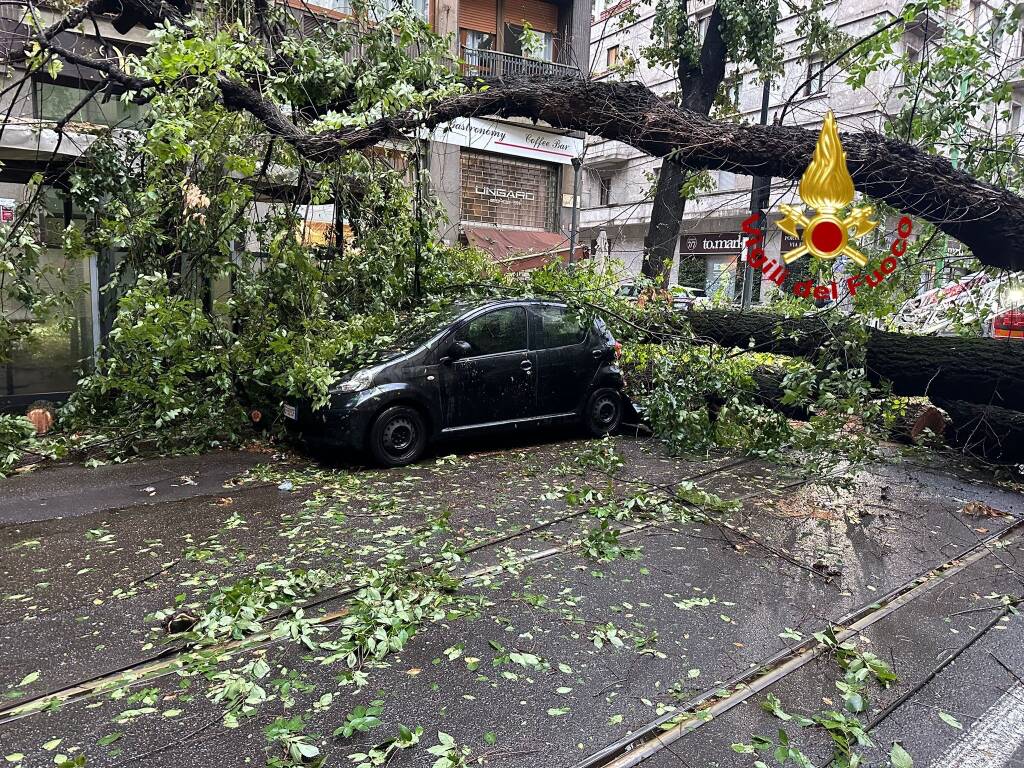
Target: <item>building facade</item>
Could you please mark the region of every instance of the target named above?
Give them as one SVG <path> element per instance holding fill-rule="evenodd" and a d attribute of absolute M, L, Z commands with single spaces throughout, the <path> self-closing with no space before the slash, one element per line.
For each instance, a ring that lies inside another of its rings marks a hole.
<path fill-rule="evenodd" d="M 65 258 L 60 245 L 63 231 L 83 214 L 74 209 L 68 190 L 68 171 L 93 141 L 96 126 L 132 130 L 143 109 L 120 100 L 116 91 L 88 101 L 58 134 L 55 124 L 73 111 L 99 80 L 94 71 L 68 64 L 54 77 L 40 71 L 22 88 L 4 89 L 0 96 L 0 220 L 9 220 L 32 192 L 29 182 L 35 174 L 46 171 L 42 192 L 45 211 L 40 224 L 48 245 L 43 261 L 66 275 L 76 297 L 70 322 L 42 324 L 23 309 L 5 307 L 5 314 L 32 326 L 28 339 L 0 367 L 0 409 L 19 409 L 37 399 L 60 400 L 70 392 L 112 324 L 116 296 L 99 288 L 107 284 L 119 254 L 113 251 L 85 262 Z M 433 187 L 449 215 L 443 236 L 451 242 L 470 243 L 490 253 L 506 270 L 528 269 L 567 253 L 573 178 L 572 161 L 583 152 L 583 138 L 526 123 L 473 118 L 453 122 L 424 137 Z M 590 24 L 590 6 L 582 0 L 412 0 L 413 10 L 429 21 L 439 34 L 452 36 L 452 58 L 465 72 L 487 77 L 513 77 L 521 74 L 586 77 Z M 88 56 L 97 52 L 97 36 L 123 53 L 144 53 L 148 31 L 138 28 L 119 34 L 108 19 L 99 19 L 82 31 L 66 30 L 57 40 L 63 47 Z M 301 0 L 282 0 L 304 31 L 327 21 L 341 23 L 352 15 L 348 0 L 325 0 L 316 6 Z M 0 5 L 0 58 L 4 59 L 27 40 L 29 29 L 24 20 L 28 5 L 9 3 Z M 324 244 L 338 224 L 333 206 L 304 206 L 304 238 L 312 244 Z M 34 11 L 43 27 L 60 18 L 57 10 L 44 5 Z M 227 285 L 204 288 L 207 297 L 225 292 Z M 17 76 L 17 66 L 4 75 Z M 275 204 L 268 199 L 256 207 Z"/>
<path fill-rule="evenodd" d="M 782 74 L 771 81 L 767 91 L 767 121 L 772 124 L 788 101 L 784 123 L 817 130 L 827 110 L 833 110 L 843 131 L 882 131 L 887 115 L 892 114 L 903 91 L 896 72 L 877 72 L 862 88 L 852 89 L 839 68 L 824 68 L 822 55 L 805 56 L 799 52 L 803 39 L 797 28 L 799 19 L 782 3 L 776 43 L 782 54 Z M 602 257 L 622 262 L 623 280 L 640 273 L 644 239 L 651 217 L 653 185 L 662 162 L 622 144 L 590 137 L 585 150 L 581 236 Z M 751 178 L 723 171 L 711 171 L 711 188 L 688 201 L 670 280 L 731 299 L 737 297 L 737 271 L 741 269 L 741 223 L 751 212 Z M 654 5 L 626 0 L 611 6 L 596 6 L 591 36 L 592 77 L 616 77 L 615 70 L 627 51 L 637 52 L 651 37 Z M 825 6 L 825 14 L 836 28 L 855 40 L 899 16 L 904 4 L 886 0 L 834 0 Z M 725 81 L 743 122 L 759 123 L 766 91 L 758 72 L 750 65 L 730 68 Z M 992 23 L 994 4 L 966 0 L 960 8 L 951 8 L 943 23 L 972 25 L 976 30 Z M 673 72 L 648 67 L 641 59 L 635 76 L 657 92 L 670 93 L 678 89 Z M 769 222 L 777 222 L 779 203 L 799 204 L 794 181 L 774 179 L 769 196 Z M 775 259 L 798 244 L 773 226 L 767 227 L 766 256 Z M 919 25 L 905 28 L 901 39 L 902 52 L 913 60 L 921 56 L 923 31 Z M 694 5 L 691 16 L 702 38 L 714 3 L 705 1 Z M 754 300 L 767 298 L 774 286 L 765 280 L 760 291 L 755 287 Z M 1010 51 L 1024 52 L 1021 37 L 1005 41 Z M 1022 96 L 1019 92 L 1013 106 L 1019 128 Z M 624 10 L 635 9 L 635 21 L 620 23 Z"/>
<path fill-rule="evenodd" d="M 429 148 L 431 184 L 447 213 L 448 223 L 442 235 L 447 241 L 467 243 L 488 252 L 505 270 L 516 271 L 532 268 L 550 258 L 566 258 L 569 248 L 574 178 L 573 161 L 583 153 L 583 136 L 553 130 L 524 121 L 464 118 L 438 128 L 430 136 Z M 550 76 L 587 77 L 591 10 L 587 0 L 435 0 L 430 10 L 434 31 L 452 37 L 453 53 L 466 73 L 483 77 Z"/>

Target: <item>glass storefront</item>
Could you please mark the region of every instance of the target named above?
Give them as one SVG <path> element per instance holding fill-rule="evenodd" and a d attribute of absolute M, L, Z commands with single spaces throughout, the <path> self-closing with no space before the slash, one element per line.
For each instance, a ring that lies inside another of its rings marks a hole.
<path fill-rule="evenodd" d="M 23 307 L 11 306 L 4 313 L 28 330 L 27 336 L 14 347 L 9 360 L 2 364 L 2 381 L 0 385 L 0 402 L 14 398 L 19 402 L 56 393 L 65 393 L 73 389 L 81 371 L 93 356 L 95 335 L 93 305 L 94 293 L 91 263 L 87 260 L 67 258 L 60 246 L 60 237 L 66 225 L 73 223 L 74 217 L 64 198 L 50 189 L 45 195 L 45 213 L 42 218 L 41 225 L 47 247 L 42 257 L 40 286 L 55 293 L 66 292 L 70 301 L 55 317 L 39 320 Z"/>

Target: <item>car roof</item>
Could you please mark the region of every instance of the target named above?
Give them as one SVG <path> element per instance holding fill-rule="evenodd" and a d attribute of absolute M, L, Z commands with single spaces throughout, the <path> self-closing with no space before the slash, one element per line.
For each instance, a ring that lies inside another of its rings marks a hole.
<path fill-rule="evenodd" d="M 489 309 L 498 308 L 504 306 L 536 306 L 543 305 L 566 306 L 565 302 L 555 299 L 527 298 L 501 298 L 495 299 L 482 300 L 478 302 L 467 302 L 465 312 L 459 317 L 462 319 L 470 314 L 474 314 Z"/>

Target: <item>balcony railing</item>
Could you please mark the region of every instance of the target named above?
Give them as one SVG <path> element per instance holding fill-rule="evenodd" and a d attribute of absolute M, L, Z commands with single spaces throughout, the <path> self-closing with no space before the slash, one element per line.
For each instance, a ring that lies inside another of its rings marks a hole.
<path fill-rule="evenodd" d="M 509 78 L 529 76 L 572 77 L 583 78 L 579 68 L 563 64 L 528 58 L 503 52 L 462 47 L 463 68 L 466 74 L 490 78 Z"/>

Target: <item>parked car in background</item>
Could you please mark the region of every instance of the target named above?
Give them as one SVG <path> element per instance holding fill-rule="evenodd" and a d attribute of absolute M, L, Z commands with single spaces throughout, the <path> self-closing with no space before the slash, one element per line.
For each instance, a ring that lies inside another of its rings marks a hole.
<path fill-rule="evenodd" d="M 894 318 L 894 324 L 899 329 L 925 334 L 944 335 L 956 335 L 966 328 L 976 327 L 979 335 L 1009 339 L 1024 339 L 1024 291 L 1008 274 L 994 277 L 982 272 L 970 274 L 955 282 L 923 293 L 905 302 Z"/>
<path fill-rule="evenodd" d="M 705 289 L 676 285 L 672 285 L 666 290 L 650 287 L 644 288 L 638 282 L 628 281 L 621 284 L 617 290 L 619 296 L 638 302 L 656 297 L 670 303 L 675 311 L 686 311 L 697 303 L 708 301 Z"/>
<path fill-rule="evenodd" d="M 324 409 L 313 410 L 308 402 L 284 403 L 285 425 L 312 447 L 331 450 L 344 449 L 370 453 L 379 464 L 396 467 L 416 461 L 430 443 L 443 438 L 491 430 L 512 429 L 562 422 L 580 422 L 593 435 L 604 435 L 617 429 L 623 412 L 623 381 L 617 362 L 619 346 L 600 318 L 583 318 L 561 303 L 531 300 L 506 300 L 454 306 L 422 328 L 410 329 L 400 344 L 388 351 L 383 362 L 350 374 L 330 390 L 330 401 Z"/>

